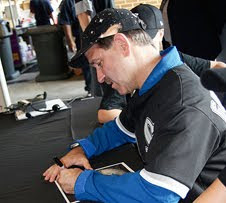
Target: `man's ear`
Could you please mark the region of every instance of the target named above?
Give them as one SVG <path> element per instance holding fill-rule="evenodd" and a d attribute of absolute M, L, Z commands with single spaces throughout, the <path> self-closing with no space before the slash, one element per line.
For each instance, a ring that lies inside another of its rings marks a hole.
<path fill-rule="evenodd" d="M 122 33 L 118 33 L 114 35 L 114 40 L 115 44 L 117 47 L 121 52 L 124 56 L 128 56 L 130 53 L 130 42 L 128 38 Z"/>

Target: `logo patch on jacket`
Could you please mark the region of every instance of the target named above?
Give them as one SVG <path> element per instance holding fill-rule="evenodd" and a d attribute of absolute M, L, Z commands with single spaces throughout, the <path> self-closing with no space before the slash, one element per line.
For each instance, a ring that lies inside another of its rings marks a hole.
<path fill-rule="evenodd" d="M 144 128 L 144 132 L 146 144 L 145 149 L 146 153 L 148 151 L 148 147 L 153 137 L 154 133 L 154 124 L 150 118 L 148 116 L 145 121 Z"/>

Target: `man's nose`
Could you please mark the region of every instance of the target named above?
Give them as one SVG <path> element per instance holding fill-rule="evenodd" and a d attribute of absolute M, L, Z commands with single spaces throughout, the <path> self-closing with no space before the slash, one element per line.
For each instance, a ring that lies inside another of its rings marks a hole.
<path fill-rule="evenodd" d="M 104 81 L 105 76 L 102 70 L 100 69 L 96 69 L 97 74 L 97 78 L 99 83 L 103 83 Z"/>

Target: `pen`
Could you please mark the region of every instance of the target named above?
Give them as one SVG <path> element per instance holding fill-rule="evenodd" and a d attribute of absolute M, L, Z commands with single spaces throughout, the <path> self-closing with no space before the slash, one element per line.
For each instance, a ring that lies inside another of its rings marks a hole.
<path fill-rule="evenodd" d="M 54 157 L 53 159 L 55 163 L 59 166 L 63 168 L 65 168 L 63 164 L 58 157 Z M 70 167 L 68 168 L 78 168 L 82 170 L 84 170 L 86 169 L 82 166 L 77 165 L 73 165 Z"/>
<path fill-rule="evenodd" d="M 64 168 L 64 165 L 63 164 L 58 157 L 54 157 L 53 159 L 56 164 L 61 167 Z"/>
<path fill-rule="evenodd" d="M 77 168 L 83 170 L 84 170 L 86 169 L 82 166 L 77 165 L 73 165 L 70 167 L 68 168 Z"/>

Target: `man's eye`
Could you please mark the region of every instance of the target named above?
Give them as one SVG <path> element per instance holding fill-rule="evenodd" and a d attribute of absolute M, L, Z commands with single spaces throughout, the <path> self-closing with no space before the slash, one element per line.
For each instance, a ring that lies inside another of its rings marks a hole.
<path fill-rule="evenodd" d="M 103 65 L 102 61 L 98 61 L 98 62 L 91 63 L 91 66 L 96 67 L 94 68 L 99 69 L 103 67 Z"/>
<path fill-rule="evenodd" d="M 101 61 L 97 63 L 98 68 L 102 68 L 102 61 Z"/>

